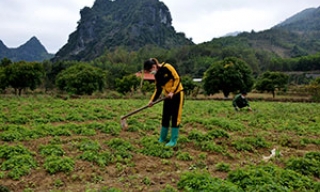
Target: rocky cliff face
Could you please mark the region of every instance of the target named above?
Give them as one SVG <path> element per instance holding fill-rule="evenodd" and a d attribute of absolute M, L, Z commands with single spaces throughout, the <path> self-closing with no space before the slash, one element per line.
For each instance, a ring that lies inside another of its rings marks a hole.
<path fill-rule="evenodd" d="M 155 45 L 164 48 L 171 48 L 193 44 L 191 40 L 186 38 L 183 33 L 177 33 L 172 26 L 172 17 L 166 5 L 158 0 L 96 0 L 92 8 L 86 7 L 80 11 L 81 17 L 76 31 L 69 35 L 68 43 L 59 50 L 53 60 L 90 60 L 100 56 L 107 50 L 112 50 L 119 46 L 123 46 L 130 50 L 137 50 L 146 45 Z"/>

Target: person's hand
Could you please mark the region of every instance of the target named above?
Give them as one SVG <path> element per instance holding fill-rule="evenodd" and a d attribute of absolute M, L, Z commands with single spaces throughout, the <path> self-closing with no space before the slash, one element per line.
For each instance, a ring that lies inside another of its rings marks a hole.
<path fill-rule="evenodd" d="M 153 102 L 151 101 L 149 101 L 148 106 L 151 107 L 153 106 Z"/>
<path fill-rule="evenodd" d="M 171 92 L 167 95 L 167 98 L 173 99 L 172 98 L 174 94 L 175 93 Z"/>

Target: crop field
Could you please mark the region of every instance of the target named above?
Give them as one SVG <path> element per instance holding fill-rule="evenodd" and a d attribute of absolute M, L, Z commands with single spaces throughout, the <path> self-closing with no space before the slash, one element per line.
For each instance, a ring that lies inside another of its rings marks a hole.
<path fill-rule="evenodd" d="M 320 103 L 265 102 L 261 101 L 251 101 L 252 112 L 247 111 L 235 112 L 230 101 L 202 100 L 185 100 L 177 147 L 169 148 L 158 142 L 162 109 L 161 103 L 127 118 L 128 128 L 123 130 L 120 125 L 120 117 L 147 104 L 148 100 L 130 99 L 90 99 L 84 98 L 63 100 L 58 98 L 36 96 L 38 97 L 4 97 L 0 99 L 0 191 L 29 192 L 56 192 L 61 191 L 80 192 L 98 192 L 143 191 L 164 192 L 199 191 L 244 192 L 320 192 Z"/>

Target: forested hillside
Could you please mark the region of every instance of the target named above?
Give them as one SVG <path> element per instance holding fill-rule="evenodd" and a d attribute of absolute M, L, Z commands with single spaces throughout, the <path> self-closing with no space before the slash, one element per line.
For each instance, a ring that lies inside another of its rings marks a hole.
<path fill-rule="evenodd" d="M 40 61 L 47 60 L 53 57 L 53 55 L 48 53 L 46 49 L 36 37 L 33 37 L 24 44 L 16 48 L 8 48 L 0 39 L 0 59 L 6 58 L 9 59 L 13 61 L 22 61 L 20 60 L 29 61 Z"/>

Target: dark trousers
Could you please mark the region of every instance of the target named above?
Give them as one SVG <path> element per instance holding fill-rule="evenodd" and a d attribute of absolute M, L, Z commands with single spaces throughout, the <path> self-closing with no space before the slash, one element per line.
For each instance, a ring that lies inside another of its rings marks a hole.
<path fill-rule="evenodd" d="M 179 127 L 181 121 L 182 109 L 184 97 L 184 93 L 182 92 L 178 92 L 180 93 L 176 93 L 172 98 L 173 99 L 166 99 L 164 100 L 162 116 L 162 126 L 167 127 L 169 127 L 170 125 L 170 120 L 171 122 L 171 126 L 173 127 Z"/>

